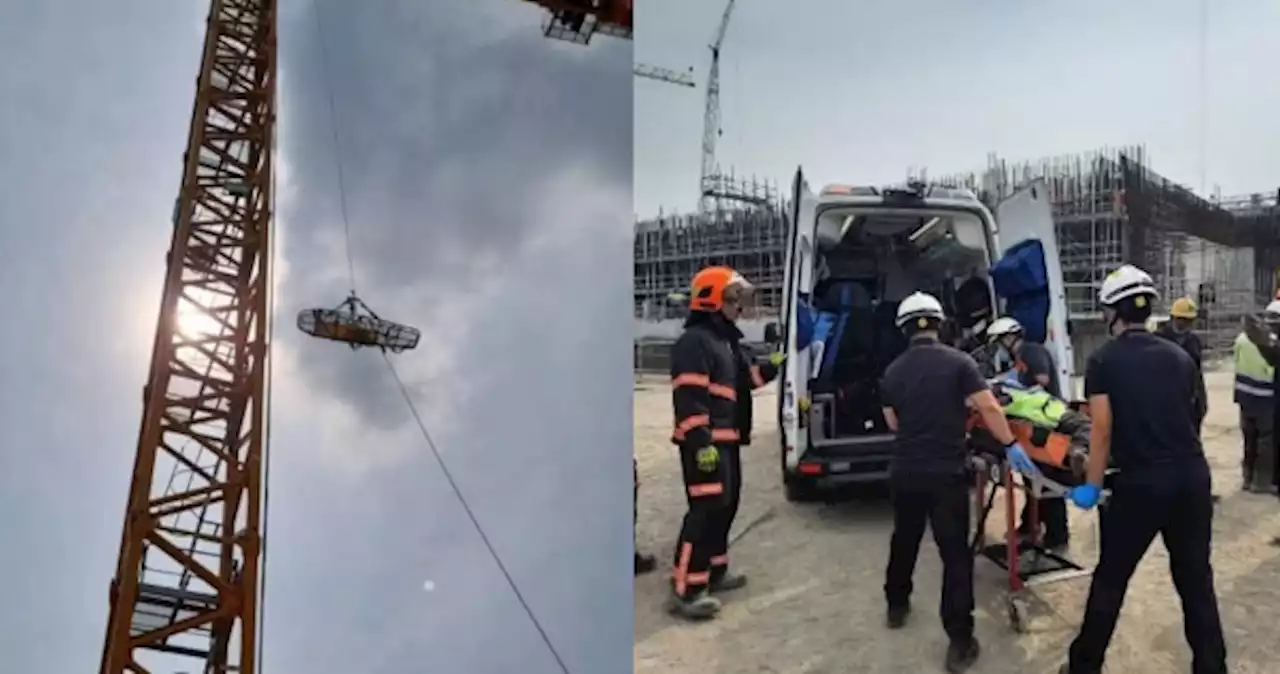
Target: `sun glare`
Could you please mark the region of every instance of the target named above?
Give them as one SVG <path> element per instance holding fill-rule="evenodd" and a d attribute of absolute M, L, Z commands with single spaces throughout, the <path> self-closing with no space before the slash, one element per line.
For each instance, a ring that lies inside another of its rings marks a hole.
<path fill-rule="evenodd" d="M 177 313 L 176 330 L 184 337 L 191 339 L 196 339 L 207 336 L 218 335 L 221 331 L 222 326 L 215 320 L 209 317 L 193 306 L 185 302 L 180 302 Z"/>

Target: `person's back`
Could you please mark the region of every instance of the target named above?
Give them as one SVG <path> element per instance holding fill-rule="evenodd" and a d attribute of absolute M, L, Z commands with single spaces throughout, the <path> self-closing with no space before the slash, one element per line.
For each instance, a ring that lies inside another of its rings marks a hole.
<path fill-rule="evenodd" d="M 1172 319 L 1160 325 L 1155 334 L 1177 345 L 1190 356 L 1198 370 L 1202 368 L 1202 360 L 1203 348 L 1198 336 L 1191 330 L 1179 330 L 1174 327 Z"/>
<path fill-rule="evenodd" d="M 1097 378 L 1109 397 L 1113 422 L 1111 448 L 1115 465 L 1121 469 L 1182 465 L 1204 465 L 1205 459 L 1195 423 L 1198 372 L 1190 356 L 1176 344 L 1143 330 L 1129 331 L 1105 344 L 1090 358 L 1087 378 Z"/>
<path fill-rule="evenodd" d="M 886 369 L 882 390 L 885 405 L 894 409 L 897 416 L 898 426 L 890 472 L 899 477 L 911 474 L 958 474 L 966 470 L 967 452 L 965 444 L 967 411 L 966 398 L 983 384 L 975 364 L 969 356 L 958 350 L 935 341 L 913 344 Z"/>

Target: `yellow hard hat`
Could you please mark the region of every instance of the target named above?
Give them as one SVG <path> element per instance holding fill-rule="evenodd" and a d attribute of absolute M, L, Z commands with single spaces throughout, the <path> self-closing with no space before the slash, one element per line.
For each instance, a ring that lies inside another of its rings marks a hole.
<path fill-rule="evenodd" d="M 1174 301 L 1170 310 L 1170 316 L 1175 318 L 1190 319 L 1195 319 L 1198 315 L 1197 305 L 1191 298 L 1185 297 L 1181 297 Z"/>

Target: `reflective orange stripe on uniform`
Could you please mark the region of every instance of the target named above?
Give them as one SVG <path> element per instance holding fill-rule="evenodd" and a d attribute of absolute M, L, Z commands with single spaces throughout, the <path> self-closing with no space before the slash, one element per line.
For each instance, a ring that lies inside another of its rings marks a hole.
<path fill-rule="evenodd" d="M 727 566 L 729 562 L 729 558 L 727 554 L 723 555 L 717 555 L 712 557 L 710 562 L 712 566 Z"/>
<path fill-rule="evenodd" d="M 736 392 L 732 387 L 719 384 L 709 384 L 708 387 L 710 394 L 731 401 L 736 401 L 737 397 Z"/>
<path fill-rule="evenodd" d="M 682 597 L 686 594 L 688 583 L 688 567 L 690 563 L 692 555 L 692 544 L 687 542 L 681 542 L 680 551 L 677 562 L 673 571 L 674 589 L 676 595 Z"/>
<path fill-rule="evenodd" d="M 754 388 L 759 388 L 763 386 L 767 383 L 762 374 L 760 367 L 757 365 L 752 365 L 749 369 Z"/>
<path fill-rule="evenodd" d="M 689 495 L 695 498 L 700 497 L 720 495 L 724 493 L 724 487 L 723 483 L 705 483 L 701 484 L 690 485 L 688 488 Z"/>
<path fill-rule="evenodd" d="M 710 384 L 710 379 L 708 375 L 695 373 L 684 373 L 672 378 L 672 387 L 677 388 L 683 386 L 708 387 Z"/>
<path fill-rule="evenodd" d="M 706 414 L 700 414 L 696 415 L 692 415 L 677 424 L 674 430 L 673 437 L 678 440 L 682 440 L 688 432 L 697 428 L 710 425 L 710 416 Z"/>
<path fill-rule="evenodd" d="M 707 388 L 710 394 L 732 401 L 736 400 L 736 392 L 732 387 L 721 384 L 712 383 L 708 375 L 693 373 L 685 373 L 672 378 L 672 388 L 678 388 L 683 386 Z"/>
<path fill-rule="evenodd" d="M 693 545 L 682 541 L 679 558 L 672 574 L 675 592 L 680 597 L 685 597 L 690 586 L 708 585 L 710 581 L 710 572 L 697 572 L 689 573 L 688 568 L 692 559 Z"/>
<path fill-rule="evenodd" d="M 711 432 L 711 437 L 714 442 L 736 442 L 740 440 L 740 435 L 737 429 L 713 429 Z"/>

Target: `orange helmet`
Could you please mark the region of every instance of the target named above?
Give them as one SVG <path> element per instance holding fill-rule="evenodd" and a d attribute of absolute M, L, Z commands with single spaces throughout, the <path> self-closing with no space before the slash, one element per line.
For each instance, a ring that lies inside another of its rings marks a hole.
<path fill-rule="evenodd" d="M 692 278 L 690 297 L 690 309 L 697 311 L 703 311 L 712 312 L 721 310 L 724 305 L 724 296 L 727 288 L 736 287 L 746 290 L 752 289 L 752 285 L 741 275 L 732 268 L 725 266 L 711 266 L 701 270 Z"/>

